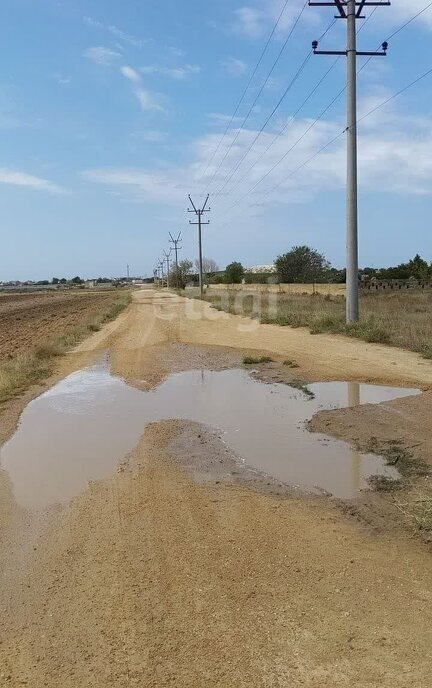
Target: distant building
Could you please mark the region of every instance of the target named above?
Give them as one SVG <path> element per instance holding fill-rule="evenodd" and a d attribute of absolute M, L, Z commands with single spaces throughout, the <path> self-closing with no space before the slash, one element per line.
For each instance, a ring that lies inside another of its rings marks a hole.
<path fill-rule="evenodd" d="M 269 264 L 271 265 L 259 265 L 244 269 L 246 273 L 254 274 L 265 273 L 275 273 L 276 271 L 274 264 Z"/>

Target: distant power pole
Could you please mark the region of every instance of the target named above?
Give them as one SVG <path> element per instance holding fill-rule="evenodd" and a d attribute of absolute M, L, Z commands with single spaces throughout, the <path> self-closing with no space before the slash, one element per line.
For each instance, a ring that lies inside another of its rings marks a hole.
<path fill-rule="evenodd" d="M 312 45 L 314 54 L 325 55 L 345 55 L 347 59 L 347 186 L 347 206 L 346 273 L 346 319 L 348 323 L 357 321 L 359 317 L 358 249 L 358 169 L 357 146 L 357 56 L 386 56 L 388 45 L 385 41 L 382 45 L 382 52 L 363 52 L 357 51 L 357 34 L 356 23 L 357 19 L 364 19 L 362 12 L 365 7 L 390 6 L 390 1 L 352 0 L 336 0 L 325 2 L 308 0 L 311 7 L 320 7 L 327 6 L 336 8 L 338 13 L 335 17 L 347 20 L 347 47 L 345 51 L 318 51 L 318 41 L 314 41 Z"/>
<path fill-rule="evenodd" d="M 165 250 L 163 251 L 167 265 L 167 288 L 169 288 L 170 284 L 170 262 L 171 248 L 168 253 Z"/>
<path fill-rule="evenodd" d="M 127 277 L 128 281 L 130 277 L 130 267 L 128 263 L 127 265 Z"/>
<path fill-rule="evenodd" d="M 194 212 L 198 218 L 198 222 L 189 221 L 189 224 L 194 225 L 198 225 L 199 231 L 199 281 L 200 293 L 203 297 L 203 266 L 202 243 L 202 225 L 205 224 L 209 225 L 209 221 L 205 222 L 202 221 L 202 215 L 206 212 L 210 212 L 210 208 L 206 207 L 209 200 L 209 194 L 207 197 L 202 208 L 201 209 L 197 209 L 193 202 L 191 197 L 189 194 L 189 199 L 194 209 L 188 209 L 188 212 Z"/>
<path fill-rule="evenodd" d="M 162 288 L 163 287 L 164 277 L 164 261 L 162 260 L 160 260 L 159 264 L 159 268 L 161 277 Z"/>
<path fill-rule="evenodd" d="M 169 233 L 170 241 L 173 244 L 175 252 L 175 261 L 176 271 L 178 268 L 178 251 L 181 250 L 181 246 L 179 245 L 181 241 L 181 231 L 176 239 L 174 239 L 171 233 Z"/>

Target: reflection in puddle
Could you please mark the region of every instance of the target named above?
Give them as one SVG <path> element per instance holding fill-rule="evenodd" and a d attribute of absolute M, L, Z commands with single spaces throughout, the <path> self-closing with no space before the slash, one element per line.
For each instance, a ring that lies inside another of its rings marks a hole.
<path fill-rule="evenodd" d="M 178 418 L 204 423 L 220 430 L 227 445 L 251 467 L 265 472 L 284 482 L 312 489 L 322 489 L 340 497 L 353 497 L 359 489 L 366 487 L 369 476 L 380 474 L 397 478 L 395 469 L 388 467 L 380 457 L 358 453 L 345 443 L 306 430 L 303 424 L 319 410 L 380 402 L 418 393 L 414 390 L 341 383 L 318 383 L 307 386 L 316 396 L 311 400 L 302 391 L 283 384 L 264 384 L 253 379 L 243 370 L 185 372 L 171 376 L 156 389 L 149 392 L 139 391 L 109 373 L 105 364 L 101 363 L 71 375 L 28 405 L 23 414 L 15 436 L 1 449 L 0 458 L 12 480 L 17 501 L 24 507 L 38 509 L 69 500 L 83 491 L 88 481 L 102 479 L 113 474 L 118 464 L 137 444 L 147 423 L 173 418 Z"/>

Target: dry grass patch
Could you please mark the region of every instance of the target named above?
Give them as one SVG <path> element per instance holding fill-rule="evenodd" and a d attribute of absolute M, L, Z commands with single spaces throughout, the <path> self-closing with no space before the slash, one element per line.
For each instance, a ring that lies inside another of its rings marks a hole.
<path fill-rule="evenodd" d="M 418 352 L 426 358 L 432 358 L 432 292 L 365 293 L 361 295 L 361 318 L 360 322 L 347 325 L 345 321 L 345 300 L 343 296 L 296 294 L 252 294 L 245 291 L 234 293 L 207 293 L 204 298 L 216 308 L 233 314 L 246 316 L 258 319 L 263 323 L 294 327 L 307 327 L 313 335 L 325 332 L 355 337 L 369 342 L 386 344 Z"/>

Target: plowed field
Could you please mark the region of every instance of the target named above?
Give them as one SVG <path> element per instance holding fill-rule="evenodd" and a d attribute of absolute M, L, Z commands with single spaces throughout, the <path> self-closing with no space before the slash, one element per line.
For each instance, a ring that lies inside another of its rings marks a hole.
<path fill-rule="evenodd" d="M 0 361 L 10 358 L 18 354 L 32 349 L 45 342 L 52 336 L 61 334 L 73 327 L 89 322 L 108 309 L 113 304 L 118 302 L 120 293 L 116 290 L 104 292 L 92 291 L 93 292 L 74 291 L 21 294 L 0 294 Z"/>

